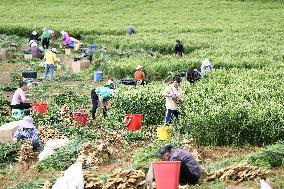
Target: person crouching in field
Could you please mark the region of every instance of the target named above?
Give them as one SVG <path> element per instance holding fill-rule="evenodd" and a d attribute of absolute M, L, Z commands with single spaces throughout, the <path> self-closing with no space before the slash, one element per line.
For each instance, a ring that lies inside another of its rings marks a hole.
<path fill-rule="evenodd" d="M 71 42 L 71 41 L 70 37 L 68 33 L 64 31 L 61 31 L 61 36 L 62 34 L 61 39 L 63 40 L 64 46 L 66 49 L 70 48 Z"/>
<path fill-rule="evenodd" d="M 183 103 L 182 102 L 183 96 L 182 88 L 181 90 L 180 84 L 182 80 L 181 79 L 179 76 L 175 76 L 171 84 L 163 90 L 162 94 L 166 99 L 166 109 L 165 120 L 165 124 L 171 124 L 173 120 L 173 116 L 174 117 L 178 118 L 179 114 L 179 104 Z"/>
<path fill-rule="evenodd" d="M 115 87 L 115 86 L 114 82 L 110 79 L 105 86 L 97 87 L 96 89 L 96 85 L 92 91 L 91 90 L 92 107 L 92 119 L 95 120 L 96 118 L 96 111 L 98 107 L 99 103 L 103 110 L 103 115 L 105 119 L 107 116 L 107 109 L 108 101 L 112 96 L 112 91 Z"/>
<path fill-rule="evenodd" d="M 40 150 L 41 146 L 40 140 L 38 135 L 37 130 L 34 126 L 32 117 L 28 116 L 25 116 L 19 127 L 15 133 L 14 133 L 13 137 L 13 141 L 16 142 L 20 140 L 25 139 L 32 140 L 33 148 L 34 151 L 36 151 Z"/>
<path fill-rule="evenodd" d="M 22 81 L 21 83 L 20 81 L 20 86 L 15 92 L 12 98 L 11 104 L 11 108 L 14 109 L 18 109 L 23 110 L 31 108 L 31 104 L 27 101 L 29 100 L 27 99 L 25 94 L 28 89 L 27 83 Z"/>
<path fill-rule="evenodd" d="M 145 74 L 142 69 L 143 67 L 139 65 L 136 67 L 136 70 L 134 74 L 134 80 L 136 84 L 137 86 L 137 84 L 144 85 L 145 83 Z"/>
<path fill-rule="evenodd" d="M 42 46 L 44 49 L 48 49 L 49 48 L 49 44 L 50 42 L 51 36 L 49 32 L 48 28 L 44 28 L 43 31 L 41 38 L 42 42 Z"/>
<path fill-rule="evenodd" d="M 180 185 L 185 185 L 190 184 L 188 185 L 193 185 L 197 184 L 202 174 L 202 171 L 197 161 L 193 155 L 191 153 L 184 150 L 183 149 L 173 148 L 172 145 L 168 144 L 160 148 L 157 154 L 160 158 L 161 160 L 166 161 L 179 161 L 181 162 L 180 173 Z"/>
<path fill-rule="evenodd" d="M 174 51 L 175 55 L 183 56 L 184 54 L 184 49 L 182 44 L 180 40 L 176 40 L 176 45 Z"/>

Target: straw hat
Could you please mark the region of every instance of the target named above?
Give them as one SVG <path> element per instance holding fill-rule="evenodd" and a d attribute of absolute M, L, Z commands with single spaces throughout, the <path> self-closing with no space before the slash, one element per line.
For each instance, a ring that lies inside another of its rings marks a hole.
<path fill-rule="evenodd" d="M 138 70 L 144 67 L 140 65 L 139 64 L 136 68 L 136 70 Z"/>
<path fill-rule="evenodd" d="M 202 61 L 202 65 L 207 66 L 211 64 L 209 60 L 210 59 L 205 59 Z"/>
<path fill-rule="evenodd" d="M 21 124 L 22 128 L 34 128 L 33 121 L 32 117 L 28 116 L 25 116 L 23 119 Z"/>
<path fill-rule="evenodd" d="M 32 35 L 37 35 L 37 33 L 38 32 L 34 31 L 33 30 Z"/>

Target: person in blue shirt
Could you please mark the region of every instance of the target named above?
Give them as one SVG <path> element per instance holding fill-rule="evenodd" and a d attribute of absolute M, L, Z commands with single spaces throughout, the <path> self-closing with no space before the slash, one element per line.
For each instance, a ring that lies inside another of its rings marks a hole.
<path fill-rule="evenodd" d="M 34 126 L 32 117 L 28 116 L 25 116 L 22 121 L 22 122 L 17 130 L 14 134 L 13 137 L 13 141 L 16 142 L 22 139 L 25 139 L 32 140 L 33 146 L 34 151 L 39 151 L 41 147 L 41 145 L 37 130 Z"/>
<path fill-rule="evenodd" d="M 97 87 L 99 88 L 95 88 L 91 91 L 92 107 L 93 105 L 92 112 L 92 118 L 95 119 L 96 117 L 96 111 L 98 107 L 99 103 L 103 109 L 103 115 L 105 119 L 107 116 L 107 101 L 111 98 L 112 94 L 112 89 L 116 88 L 115 87 L 114 83 L 112 80 L 108 80 L 107 84 L 105 86 Z"/>
<path fill-rule="evenodd" d="M 129 26 L 127 29 L 127 34 L 130 35 L 135 34 L 135 31 L 133 26 Z"/>

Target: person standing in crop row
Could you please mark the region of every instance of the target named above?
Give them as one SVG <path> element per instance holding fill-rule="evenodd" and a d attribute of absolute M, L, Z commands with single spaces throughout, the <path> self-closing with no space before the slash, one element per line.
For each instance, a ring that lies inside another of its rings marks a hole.
<path fill-rule="evenodd" d="M 42 78 L 44 80 L 45 80 L 48 74 L 48 72 L 50 72 L 50 76 L 49 78 L 51 82 L 53 80 L 54 72 L 54 65 L 57 60 L 56 53 L 57 53 L 57 49 L 56 48 L 52 48 L 50 51 L 46 52 L 45 56 L 44 57 L 46 65 L 45 64 L 45 69 L 44 74 Z"/>
<path fill-rule="evenodd" d="M 179 106 L 182 102 L 183 98 L 183 94 L 182 90 L 180 86 L 181 81 L 182 81 L 180 77 L 176 75 L 170 85 L 163 90 L 162 95 L 165 97 L 166 101 L 166 106 L 165 121 L 164 119 L 165 124 L 171 124 L 173 120 L 173 117 L 178 118 L 179 114 Z"/>

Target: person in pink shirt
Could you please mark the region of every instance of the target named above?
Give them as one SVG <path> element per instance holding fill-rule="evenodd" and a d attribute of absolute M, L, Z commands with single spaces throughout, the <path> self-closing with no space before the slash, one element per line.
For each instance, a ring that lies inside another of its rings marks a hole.
<path fill-rule="evenodd" d="M 29 103 L 28 102 L 28 101 L 25 95 L 26 90 L 28 89 L 27 84 L 26 82 L 21 82 L 20 84 L 20 88 L 17 89 L 14 94 L 12 98 L 11 104 L 11 108 L 14 109 L 19 109 L 24 110 L 22 109 L 27 109 L 31 108 L 31 104 Z"/>
<path fill-rule="evenodd" d="M 69 36 L 67 32 L 63 31 L 61 31 L 61 35 L 62 35 L 61 39 L 63 40 L 65 48 L 70 48 L 71 42 L 70 36 Z"/>

